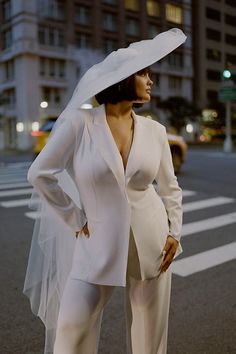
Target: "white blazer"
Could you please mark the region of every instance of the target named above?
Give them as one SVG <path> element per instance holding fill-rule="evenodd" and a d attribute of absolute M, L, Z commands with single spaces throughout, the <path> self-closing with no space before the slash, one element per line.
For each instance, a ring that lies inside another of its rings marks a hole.
<path fill-rule="evenodd" d="M 143 280 L 155 277 L 162 259 L 161 253 L 169 234 L 180 241 L 182 222 L 182 191 L 178 184 L 173 167 L 171 154 L 165 127 L 157 122 L 132 113 L 134 120 L 134 136 L 125 172 L 122 160 L 106 119 L 105 105 L 89 110 L 77 110 L 59 127 L 38 156 L 32 164 L 28 172 L 28 179 L 42 197 L 46 200 L 61 219 L 75 231 L 80 231 L 87 220 L 90 235 L 89 239 L 82 234 L 76 241 L 71 274 L 75 278 L 98 284 L 122 286 L 126 286 L 126 273 L 129 243 L 130 227 L 132 228 L 139 258 L 141 274 Z M 59 185 L 55 174 L 63 169 L 67 170 L 73 179 L 80 194 L 81 210 L 77 205 Z M 175 257 L 183 251 L 180 242 Z M 157 181 L 157 188 L 152 184 Z"/>

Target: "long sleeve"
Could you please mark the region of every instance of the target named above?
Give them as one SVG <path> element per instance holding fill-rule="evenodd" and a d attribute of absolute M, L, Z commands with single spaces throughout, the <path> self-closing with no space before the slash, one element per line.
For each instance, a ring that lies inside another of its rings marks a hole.
<path fill-rule="evenodd" d="M 179 241 L 181 236 L 182 222 L 183 215 L 182 206 L 182 190 L 179 186 L 174 171 L 171 152 L 165 127 L 164 128 L 164 139 L 163 146 L 161 154 L 161 160 L 157 176 L 156 175 L 157 188 L 157 192 L 162 199 L 166 209 L 168 215 L 169 223 L 169 234 L 175 238 Z"/>
<path fill-rule="evenodd" d="M 28 171 L 27 179 L 35 188 L 39 194 L 52 208 L 61 219 L 75 231 L 80 231 L 86 222 L 86 217 L 84 213 L 62 189 L 58 184 L 58 179 L 54 176 L 65 169 L 73 156 L 73 152 L 76 144 L 76 132 L 70 119 L 66 119 L 56 130 L 43 149 L 30 167 Z"/>

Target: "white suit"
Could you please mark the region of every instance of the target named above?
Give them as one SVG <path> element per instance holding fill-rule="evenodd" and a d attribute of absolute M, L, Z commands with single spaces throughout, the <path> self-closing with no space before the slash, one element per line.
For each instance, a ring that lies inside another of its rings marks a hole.
<path fill-rule="evenodd" d="M 105 105 L 89 110 L 76 110 L 58 129 L 28 170 L 28 180 L 47 201 L 53 209 L 75 232 L 81 230 L 87 220 L 90 237 L 79 237 L 76 242 L 72 269 L 71 273 L 74 278 L 97 284 L 125 286 L 128 252 L 130 226 L 133 232 L 139 257 L 142 280 L 154 278 L 158 273 L 158 269 L 161 261 L 161 252 L 165 244 L 167 235 L 171 235 L 179 241 L 182 222 L 182 192 L 174 173 L 171 155 L 165 127 L 157 122 L 132 113 L 134 120 L 134 136 L 125 172 L 123 162 L 106 120 Z M 79 192 L 82 209 L 78 207 L 66 193 L 58 186 L 55 174 L 66 168 L 74 180 Z M 182 252 L 180 242 L 175 257 Z M 157 183 L 157 190 L 152 183 L 155 179 Z"/>

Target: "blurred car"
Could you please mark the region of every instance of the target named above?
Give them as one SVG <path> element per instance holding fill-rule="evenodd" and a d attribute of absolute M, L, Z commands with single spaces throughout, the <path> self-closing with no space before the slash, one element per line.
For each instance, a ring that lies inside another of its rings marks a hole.
<path fill-rule="evenodd" d="M 181 166 L 185 159 L 186 154 L 187 146 L 183 138 L 180 136 L 168 133 L 168 139 L 171 151 L 174 168 L 176 174 L 180 173 Z M 35 139 L 35 143 L 33 149 L 34 157 L 36 157 L 40 152 L 45 145 L 48 139 L 50 133 L 55 122 L 57 118 L 52 117 L 54 118 L 48 118 L 41 126 L 38 131 L 32 131 L 31 135 L 36 138 Z"/>

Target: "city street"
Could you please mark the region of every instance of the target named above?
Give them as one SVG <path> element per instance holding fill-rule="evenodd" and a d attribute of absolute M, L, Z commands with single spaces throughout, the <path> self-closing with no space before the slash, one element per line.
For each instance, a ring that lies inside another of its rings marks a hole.
<path fill-rule="evenodd" d="M 194 148 L 189 148 L 186 160 L 178 177 L 179 184 L 183 190 L 184 224 L 181 243 L 184 251 L 173 264 L 172 292 L 169 323 L 168 354 L 236 354 L 235 328 L 236 324 L 236 238 L 236 153 L 226 154 L 219 150 Z M 0 276 L 1 286 L 0 298 L 1 304 L 0 329 L 0 354 L 43 354 L 44 328 L 41 322 L 31 312 L 28 300 L 22 293 L 24 279 L 34 221 L 34 216 L 26 205 L 32 189 L 25 179 L 30 161 L 11 162 L 7 164 L 0 164 L 0 248 L 1 270 Z M 100 344 L 99 354 L 126 354 L 125 343 L 125 326 L 123 296 L 124 288 L 117 287 L 104 312 Z"/>

